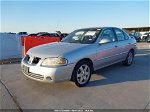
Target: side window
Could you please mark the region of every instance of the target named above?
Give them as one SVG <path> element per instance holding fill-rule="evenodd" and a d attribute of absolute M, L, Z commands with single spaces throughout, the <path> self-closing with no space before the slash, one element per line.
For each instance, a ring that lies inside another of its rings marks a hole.
<path fill-rule="evenodd" d="M 118 41 L 122 41 L 125 40 L 125 37 L 122 31 L 118 29 L 115 29 L 115 31 Z"/>
<path fill-rule="evenodd" d="M 125 36 L 125 40 L 128 40 L 129 38 L 129 34 L 125 33 L 127 32 L 123 30 L 124 36 Z"/>
<path fill-rule="evenodd" d="M 125 33 L 124 33 L 126 41 L 127 40 L 129 39 L 129 36 Z"/>
<path fill-rule="evenodd" d="M 105 43 L 109 43 L 117 41 L 116 40 L 114 33 L 111 29 L 107 29 L 105 30 L 104 30 L 101 37 L 101 41 L 105 41 Z"/>

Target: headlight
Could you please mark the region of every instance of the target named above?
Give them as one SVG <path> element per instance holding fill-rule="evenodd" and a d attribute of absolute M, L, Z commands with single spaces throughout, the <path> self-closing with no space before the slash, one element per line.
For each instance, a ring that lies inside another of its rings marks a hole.
<path fill-rule="evenodd" d="M 56 66 L 63 65 L 67 65 L 68 61 L 67 63 L 67 59 L 63 58 L 46 58 L 42 63 L 41 65 L 44 66 Z"/>

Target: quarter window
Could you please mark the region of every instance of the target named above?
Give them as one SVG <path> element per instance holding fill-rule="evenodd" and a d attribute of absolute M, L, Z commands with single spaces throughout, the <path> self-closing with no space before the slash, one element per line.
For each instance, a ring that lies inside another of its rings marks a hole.
<path fill-rule="evenodd" d="M 125 37 L 122 31 L 118 29 L 115 29 L 115 31 L 118 41 L 122 41 L 125 40 Z"/>

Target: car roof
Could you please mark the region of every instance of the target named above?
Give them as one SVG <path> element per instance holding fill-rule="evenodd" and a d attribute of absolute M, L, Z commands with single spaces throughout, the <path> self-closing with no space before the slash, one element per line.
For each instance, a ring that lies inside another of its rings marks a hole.
<path fill-rule="evenodd" d="M 85 30 L 88 29 L 86 30 L 91 29 L 102 29 L 111 28 L 115 28 L 120 29 L 122 28 L 114 27 L 91 27 L 87 28 L 82 28 L 77 30 Z"/>

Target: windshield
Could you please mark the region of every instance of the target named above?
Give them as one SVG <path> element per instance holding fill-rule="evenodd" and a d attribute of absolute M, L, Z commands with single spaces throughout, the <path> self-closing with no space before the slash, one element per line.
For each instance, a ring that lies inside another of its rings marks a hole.
<path fill-rule="evenodd" d="M 96 28 L 92 29 L 87 29 L 77 30 L 73 32 L 63 39 L 62 40 L 61 42 L 75 43 L 86 44 L 91 44 L 95 42 L 99 35 L 101 29 L 97 29 Z"/>

